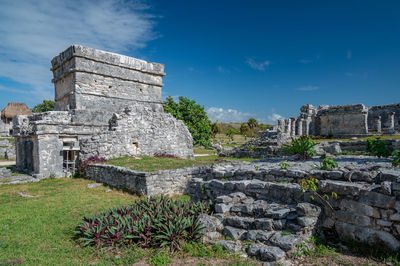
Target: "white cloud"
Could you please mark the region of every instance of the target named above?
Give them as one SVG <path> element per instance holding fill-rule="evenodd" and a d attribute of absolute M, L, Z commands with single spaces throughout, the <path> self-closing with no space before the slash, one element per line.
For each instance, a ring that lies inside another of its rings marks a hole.
<path fill-rule="evenodd" d="M 295 90 L 304 91 L 314 91 L 319 89 L 319 87 L 317 86 L 312 86 L 308 85 L 310 86 L 306 86 L 298 88 Z"/>
<path fill-rule="evenodd" d="M 0 4 L 0 76 L 8 78 L 20 83 L 30 85 L 32 96 L 39 99 L 52 98 L 53 90 L 51 82 L 50 60 L 72 44 L 80 44 L 95 48 L 116 52 L 123 52 L 132 49 L 144 47 L 149 40 L 156 38 L 156 34 L 153 31 L 153 17 L 146 13 L 146 6 L 137 1 L 133 3 L 121 0 L 109 0 L 97 1 L 93 0 L 81 1 L 76 0 L 62 1 L 4 0 Z"/>
<path fill-rule="evenodd" d="M 214 122 L 217 120 L 220 122 L 244 122 L 248 120 L 250 118 L 254 116 L 254 114 L 241 112 L 237 110 L 231 109 L 226 109 L 215 107 L 211 107 L 206 110 L 208 116 L 210 120 Z"/>
<path fill-rule="evenodd" d="M 347 50 L 346 58 L 349 60 L 352 58 L 352 51 L 351 50 Z"/>
<path fill-rule="evenodd" d="M 256 118 L 258 122 L 262 123 L 273 124 L 277 124 L 277 119 L 284 119 L 284 117 L 276 113 L 272 109 L 272 114 L 266 117 L 263 115 L 251 113 L 242 112 L 237 110 L 231 109 L 225 109 L 217 107 L 209 107 L 206 111 L 209 118 L 212 122 L 216 121 L 230 123 L 234 122 L 239 123 L 246 122 L 252 117 Z"/>
<path fill-rule="evenodd" d="M 256 70 L 263 71 L 265 71 L 268 66 L 270 65 L 270 61 L 257 62 L 252 58 L 248 58 L 246 61 L 247 64 L 252 68 Z"/>
<path fill-rule="evenodd" d="M 268 121 L 271 123 L 276 124 L 277 122 L 277 120 L 284 119 L 284 117 L 279 114 L 275 113 L 272 114 L 268 116 Z"/>
<path fill-rule="evenodd" d="M 302 59 L 299 61 L 303 64 L 308 64 L 313 62 L 313 60 L 303 59 Z"/>

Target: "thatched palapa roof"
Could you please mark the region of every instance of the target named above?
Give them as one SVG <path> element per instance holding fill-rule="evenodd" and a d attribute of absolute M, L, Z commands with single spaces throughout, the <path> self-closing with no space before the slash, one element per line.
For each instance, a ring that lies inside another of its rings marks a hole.
<path fill-rule="evenodd" d="M 28 115 L 32 114 L 32 111 L 27 107 L 25 103 L 8 103 L 8 104 L 1 112 L 1 118 L 5 118 L 10 119 L 14 116 L 17 115 Z"/>

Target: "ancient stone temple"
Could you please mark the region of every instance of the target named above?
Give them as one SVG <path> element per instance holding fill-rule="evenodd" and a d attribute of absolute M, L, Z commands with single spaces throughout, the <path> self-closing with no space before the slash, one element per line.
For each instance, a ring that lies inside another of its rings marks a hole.
<path fill-rule="evenodd" d="M 297 118 L 290 118 L 283 120 L 278 120 L 278 125 L 277 129 L 278 133 L 289 136 L 315 135 L 339 137 L 362 136 L 366 136 L 372 134 L 393 134 L 400 133 L 400 104 L 395 104 L 367 107 L 362 104 L 358 104 L 338 106 L 333 106 L 321 105 L 318 109 L 310 104 L 300 107 L 300 116 Z"/>
<path fill-rule="evenodd" d="M 151 63 L 130 57 L 77 45 L 73 45 L 52 60 L 53 82 L 55 86 L 55 111 L 30 115 L 16 116 L 13 121 L 13 132 L 15 136 L 17 168 L 39 178 L 70 175 L 75 171 L 79 160 L 83 160 L 94 155 L 107 158 L 112 158 L 127 155 L 144 155 L 167 154 L 183 158 L 193 158 L 192 136 L 183 122 L 177 120 L 169 114 L 163 112 L 161 95 L 162 79 L 165 74 L 163 64 Z"/>

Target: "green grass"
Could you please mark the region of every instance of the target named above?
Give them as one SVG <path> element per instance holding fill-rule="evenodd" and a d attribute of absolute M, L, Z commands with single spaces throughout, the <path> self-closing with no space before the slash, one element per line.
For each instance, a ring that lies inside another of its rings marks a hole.
<path fill-rule="evenodd" d="M 0 264 L 10 261 L 22 261 L 27 264 L 48 265 L 68 264 L 73 265 L 82 265 L 97 261 L 99 257 L 94 254 L 95 249 L 89 248 L 81 249 L 74 240 L 74 229 L 84 216 L 103 211 L 111 207 L 128 204 L 138 197 L 114 190 L 105 194 L 105 187 L 101 186 L 95 189 L 88 189 L 86 185 L 92 182 L 81 179 L 47 179 L 36 183 L 0 186 Z M 35 196 L 35 198 L 23 198 L 18 196 L 18 192 Z M 106 255 L 101 255 L 102 260 L 109 261 Z"/>
<path fill-rule="evenodd" d="M 373 135 L 375 136 L 361 137 L 360 137 L 355 140 L 348 138 L 326 138 L 318 136 L 314 137 L 313 136 L 313 140 L 317 142 L 328 141 L 344 141 L 346 142 L 363 140 L 372 139 L 400 139 L 400 135 Z"/>
<path fill-rule="evenodd" d="M 134 157 L 126 156 L 118 158 L 111 159 L 106 163 L 108 164 L 125 167 L 138 171 L 151 172 L 159 170 L 175 169 L 180 168 L 187 167 L 191 167 L 205 165 L 210 165 L 216 163 L 221 163 L 226 160 L 230 160 L 251 161 L 255 158 L 241 158 L 219 157 L 216 155 L 211 155 L 209 156 L 195 157 L 195 160 L 175 158 L 154 157 L 146 156 L 140 157 L 143 159 L 135 159 Z"/>
<path fill-rule="evenodd" d="M 110 208 L 130 204 L 139 197 L 114 189 L 110 192 L 105 192 L 108 187 L 102 186 L 92 189 L 87 188 L 87 184 L 92 183 L 92 181 L 77 178 L 75 179 L 63 178 L 59 179 L 46 179 L 36 183 L 32 183 L 0 186 L 0 265 L 21 263 L 25 265 L 129 265 L 137 262 L 155 265 L 164 265 L 168 263 L 182 262 L 186 257 L 191 261 L 202 261 L 208 264 L 215 259 L 230 263 L 240 263 L 241 260 L 217 247 L 209 246 L 199 243 L 192 243 L 184 244 L 181 251 L 172 253 L 167 250 L 145 249 L 134 246 L 124 248 L 112 247 L 105 249 L 98 249 L 94 247 L 82 247 L 76 243 L 74 229 L 82 220 L 84 216 L 105 211 Z M 18 192 L 35 196 L 35 198 L 25 198 L 18 196 Z"/>
<path fill-rule="evenodd" d="M 210 149 L 204 148 L 200 146 L 195 146 L 193 150 L 195 155 L 198 154 L 204 154 L 217 155 L 217 151 L 214 149 Z"/>

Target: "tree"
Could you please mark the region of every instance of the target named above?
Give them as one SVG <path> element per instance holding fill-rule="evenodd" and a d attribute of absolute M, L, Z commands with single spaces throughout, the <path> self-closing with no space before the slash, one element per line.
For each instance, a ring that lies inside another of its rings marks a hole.
<path fill-rule="evenodd" d="M 249 128 L 247 124 L 246 123 L 242 123 L 240 127 L 240 133 L 243 135 L 248 134 Z"/>
<path fill-rule="evenodd" d="M 37 113 L 49 111 L 53 111 L 54 110 L 55 102 L 51 100 L 44 100 L 43 103 L 37 105 L 32 108 L 32 112 Z"/>
<path fill-rule="evenodd" d="M 177 119 L 182 120 L 188 128 L 193 137 L 193 141 L 194 145 L 203 145 L 207 147 L 211 145 L 210 138 L 211 140 L 211 127 L 210 129 L 211 122 L 208 118 L 203 106 L 196 104 L 196 102 L 185 97 L 179 97 L 179 102 L 175 102 L 172 97 L 168 96 L 163 103 L 164 111 L 173 115 Z"/>
<path fill-rule="evenodd" d="M 214 139 L 216 136 L 216 134 L 220 132 L 220 127 L 218 123 L 218 121 L 217 121 L 213 123 L 212 122 L 210 129 L 211 129 L 211 133 Z"/>
<path fill-rule="evenodd" d="M 233 137 L 236 132 L 235 131 L 233 128 L 229 128 L 226 133 L 226 137 L 227 135 L 231 141 L 233 141 Z"/>
<path fill-rule="evenodd" d="M 247 123 L 250 129 L 256 128 L 258 125 L 258 123 L 256 119 L 254 118 L 250 118 Z"/>

